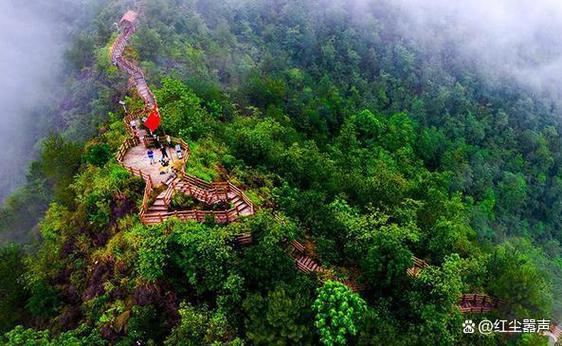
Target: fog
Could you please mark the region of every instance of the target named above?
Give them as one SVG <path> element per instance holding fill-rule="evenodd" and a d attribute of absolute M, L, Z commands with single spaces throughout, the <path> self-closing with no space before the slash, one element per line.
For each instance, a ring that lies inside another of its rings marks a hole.
<path fill-rule="evenodd" d="M 0 20 L 2 27 L 0 34 L 0 122 L 0 199 L 3 200 L 7 193 L 25 180 L 25 172 L 30 159 L 32 159 L 35 152 L 34 145 L 41 134 L 49 130 L 49 123 L 37 122 L 50 106 L 56 84 L 56 78 L 60 70 L 64 48 L 64 38 L 55 14 L 48 11 L 51 7 L 42 2 L 25 2 L 14 0 L 1 0 L 0 5 Z"/>
<path fill-rule="evenodd" d="M 492 1 L 480 0 L 459 1 L 439 0 L 397 0 L 393 2 L 398 8 L 400 15 L 399 25 L 404 36 L 424 48 L 438 53 L 452 43 L 458 54 L 475 65 L 485 78 L 493 82 L 506 82 L 513 80 L 534 91 L 555 98 L 562 97 L 562 2 L 555 0 L 496 0 Z"/>
<path fill-rule="evenodd" d="M 429 52 L 440 53 L 454 45 L 454 51 L 476 67 L 481 74 L 492 83 L 507 83 L 515 81 L 536 92 L 558 99 L 562 99 L 562 5 L 558 0 L 497 0 L 493 1 L 477 0 L 456 1 L 444 0 L 391 0 L 389 5 L 395 8 L 391 16 L 405 39 Z M 40 115 L 48 114 L 49 108 L 56 109 L 56 87 L 63 84 L 55 79 L 62 68 L 64 51 L 70 35 L 65 31 L 72 20 L 69 9 L 94 2 L 86 0 L 38 0 L 34 1 L 0 0 L 0 20 L 2 24 L 0 35 L 0 124 L 0 200 L 4 199 L 7 193 L 23 182 L 26 168 L 36 151 L 36 141 L 53 127 L 48 118 Z M 351 0 L 356 6 L 356 17 L 365 15 L 364 7 L 382 7 L 382 3 L 372 0 Z"/>

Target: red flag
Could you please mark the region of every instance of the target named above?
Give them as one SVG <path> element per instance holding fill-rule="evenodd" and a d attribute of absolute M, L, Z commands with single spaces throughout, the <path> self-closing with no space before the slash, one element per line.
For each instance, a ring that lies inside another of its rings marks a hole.
<path fill-rule="evenodd" d="M 159 127 L 160 123 L 160 116 L 158 110 L 159 109 L 155 106 L 144 123 L 145 126 L 152 132 L 153 132 Z"/>

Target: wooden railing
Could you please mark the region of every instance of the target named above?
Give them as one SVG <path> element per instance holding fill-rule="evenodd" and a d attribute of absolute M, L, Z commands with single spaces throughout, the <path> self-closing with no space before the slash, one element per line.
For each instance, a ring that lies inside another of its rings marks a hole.
<path fill-rule="evenodd" d="M 154 189 L 154 184 L 150 175 L 138 169 L 133 168 L 122 163 L 121 164 L 126 170 L 132 174 L 141 178 L 145 181 L 145 186 L 142 203 L 140 210 L 139 215 L 142 219 L 148 209 L 149 205 L 148 205 L 152 192 Z"/>
<path fill-rule="evenodd" d="M 229 189 L 239 196 L 250 208 L 251 215 L 252 214 L 254 214 L 255 210 L 253 202 L 248 198 L 246 194 L 233 184 L 229 181 L 228 180 L 228 185 Z"/>
<path fill-rule="evenodd" d="M 137 136 L 133 129 L 132 129 L 130 125 L 131 121 L 135 120 L 141 115 L 139 114 L 129 113 L 124 116 L 123 120 L 127 133 L 132 137 L 137 139 L 137 143 L 138 145 L 139 141 Z"/>
<path fill-rule="evenodd" d="M 191 175 L 186 174 L 182 172 L 183 174 L 183 180 L 198 188 L 206 190 L 210 190 L 212 187 L 212 183 L 209 183 L 201 179 Z"/>
<path fill-rule="evenodd" d="M 429 265 L 428 263 L 414 256 L 413 259 L 413 266 L 407 269 L 407 274 L 412 277 L 417 277 L 422 269 L 428 267 Z"/>
<path fill-rule="evenodd" d="M 118 150 L 116 156 L 116 160 L 121 163 L 122 163 L 125 156 L 127 152 L 131 147 L 136 146 L 139 142 L 138 138 L 134 137 L 128 137 L 122 144 Z"/>
<path fill-rule="evenodd" d="M 180 148 L 181 146 L 183 153 L 184 151 L 184 156 L 186 160 L 189 158 L 190 154 L 191 154 L 189 145 L 183 139 L 175 137 L 171 137 L 172 144 L 173 143 L 175 143 L 180 144 Z"/>
<path fill-rule="evenodd" d="M 253 215 L 255 211 L 253 203 L 246 195 L 245 193 L 229 181 L 225 182 L 218 182 L 208 183 L 196 177 L 182 173 L 182 180 L 187 183 L 191 195 L 195 195 L 199 193 L 201 199 L 210 204 L 220 201 L 228 201 L 228 193 L 232 193 L 239 197 L 250 209 L 249 213 Z M 234 206 L 234 208 L 239 215 L 242 210 L 240 206 Z"/>
<path fill-rule="evenodd" d="M 500 304 L 500 300 L 491 297 L 485 294 L 464 294 L 461 298 L 459 302 L 459 307 L 462 313 L 479 313 L 488 312 L 496 308 Z"/>
<path fill-rule="evenodd" d="M 146 183 L 144 192 L 143 197 L 142 203 L 139 214 L 140 219 L 143 220 L 143 218 L 147 211 L 149 206 L 148 203 L 150 199 L 154 186 L 151 179 L 148 180 L 145 180 Z"/>
<path fill-rule="evenodd" d="M 207 220 L 207 218 L 213 218 L 218 223 L 228 223 L 236 220 L 239 217 L 236 211 L 233 207 L 232 209 L 220 211 L 187 210 L 181 211 L 164 212 L 150 213 L 151 214 L 143 213 L 141 215 L 141 220 L 145 223 L 151 224 L 152 223 L 161 223 L 171 217 L 176 217 L 182 221 L 186 221 L 190 220 L 199 222 L 203 222 Z"/>
<path fill-rule="evenodd" d="M 135 25 L 133 24 L 123 29 L 113 44 L 110 50 L 110 55 L 112 63 L 116 65 L 121 69 L 127 72 L 131 76 L 134 81 L 135 86 L 139 95 L 144 101 L 146 105 L 146 109 L 152 109 L 156 104 L 155 98 L 146 81 L 144 74 L 136 62 L 128 60 L 122 56 L 130 36 L 135 32 Z"/>
<path fill-rule="evenodd" d="M 171 201 L 174 191 L 175 187 L 177 184 L 177 180 L 174 179 L 170 184 L 168 187 L 168 188 L 165 193 L 163 200 L 164 200 L 165 205 L 170 205 Z"/>

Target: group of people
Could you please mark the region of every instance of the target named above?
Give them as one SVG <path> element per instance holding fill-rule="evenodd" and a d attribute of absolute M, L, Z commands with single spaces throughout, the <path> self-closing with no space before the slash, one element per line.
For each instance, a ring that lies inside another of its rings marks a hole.
<path fill-rule="evenodd" d="M 170 135 L 166 135 L 167 146 L 163 145 L 160 140 L 160 137 L 156 134 L 151 134 L 154 144 L 155 149 L 161 151 L 161 157 L 159 161 L 160 165 L 160 174 L 164 174 L 170 171 L 170 157 L 168 153 L 167 147 L 173 148 L 172 139 Z M 130 125 L 135 135 L 138 136 L 139 123 L 139 119 L 134 119 L 130 121 Z M 156 164 L 155 157 L 155 153 L 152 148 L 148 148 L 147 155 L 151 165 Z M 183 157 L 181 146 L 178 143 L 175 147 L 177 158 L 181 160 Z"/>
<path fill-rule="evenodd" d="M 161 157 L 159 161 L 160 165 L 160 174 L 165 174 L 170 172 L 170 158 L 167 152 L 167 151 L 166 147 L 161 146 L 160 149 L 161 153 Z M 150 148 L 147 151 L 147 155 L 150 161 L 151 165 L 155 164 L 155 155 L 154 151 Z"/>
<path fill-rule="evenodd" d="M 153 136 L 155 149 L 161 151 L 161 157 L 159 161 L 160 165 L 160 174 L 170 173 L 170 157 L 168 153 L 168 147 L 172 147 L 171 137 L 167 134 L 166 138 L 168 146 L 162 145 L 158 135 L 154 134 Z M 155 160 L 155 153 L 150 147 L 147 151 L 147 155 L 150 161 L 151 165 L 156 163 Z M 181 159 L 180 153 L 177 158 Z M 181 154 L 181 148 L 180 151 Z"/>
<path fill-rule="evenodd" d="M 169 156 L 165 147 L 160 147 L 161 155 L 160 162 L 169 162 L 170 160 Z M 147 155 L 150 161 L 150 163 L 151 165 L 155 163 L 154 151 L 150 148 L 147 151 Z"/>

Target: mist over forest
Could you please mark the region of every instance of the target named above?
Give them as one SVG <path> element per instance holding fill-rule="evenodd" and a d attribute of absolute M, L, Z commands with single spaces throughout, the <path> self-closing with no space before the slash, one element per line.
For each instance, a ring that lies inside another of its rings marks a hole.
<path fill-rule="evenodd" d="M 416 0 L 401 0 L 396 2 L 396 7 L 402 20 L 398 24 L 405 39 L 412 41 L 432 54 L 454 54 L 464 58 L 467 63 L 486 80 L 499 86 L 503 83 L 519 82 L 522 87 L 530 88 L 539 96 L 547 97 L 558 103 L 561 97 L 562 55 L 562 39 L 559 34 L 562 30 L 562 5 L 559 1 L 545 0 L 534 1 L 522 0 L 517 1 L 501 0 L 492 2 L 481 0 L 474 1 Z"/>
<path fill-rule="evenodd" d="M 50 132 L 66 128 L 61 106 L 64 100 L 64 71 L 68 71 L 65 54 L 80 28 L 92 21 L 92 9 L 104 1 L 97 0 L 46 0 L 28 1 L 7 0 L 0 2 L 0 19 L 3 29 L 0 35 L 0 87 L 3 91 L 0 97 L 0 117 L 2 124 L 0 128 L 0 162 L 5 163 L 0 166 L 0 203 L 14 189 L 25 182 L 25 177 L 31 160 L 36 159 L 40 140 Z"/>
<path fill-rule="evenodd" d="M 544 345 L 548 338 L 540 333 L 467 335 L 462 324 L 466 318 L 551 319 L 553 328 L 562 318 L 562 114 L 562 4 L 553 0 L 448 1 L 444 0 L 68 0 L 21 2 L 10 0 L 0 2 L 0 90 L 0 163 L 0 330 L 0 344 L 77 345 L 183 344 L 254 345 Z M 183 151 L 181 157 L 170 142 L 172 164 L 166 161 L 157 139 L 145 139 L 142 118 L 154 113 L 141 87 L 148 86 L 157 101 L 161 121 L 153 132 L 163 140 L 170 135 Z M 139 12 L 135 23 L 117 22 L 131 9 Z M 149 159 L 149 147 L 157 160 Z"/>
<path fill-rule="evenodd" d="M 562 95 L 562 38 L 558 33 L 562 31 L 562 5 L 557 1 L 546 0 L 532 1 L 527 0 L 515 1 L 503 0 L 491 2 L 480 0 L 471 2 L 401 0 L 380 6 L 381 11 L 392 12 L 396 17 L 391 24 L 378 17 L 380 25 L 396 25 L 401 38 L 427 54 L 428 59 L 439 59 L 449 54 L 456 55 L 461 62 L 469 65 L 480 77 L 496 86 L 506 83 L 515 83 L 530 90 L 545 101 L 558 103 Z M 65 0 L 25 2 L 6 0 L 0 4 L 0 16 L 5 28 L 0 35 L 0 46 L 9 48 L 0 51 L 0 61 L 3 68 L 0 74 L 0 86 L 4 91 L 1 96 L 3 125 L 0 129 L 0 144 L 5 150 L 0 151 L 0 161 L 10 163 L 0 167 L 0 202 L 18 186 L 25 182 L 25 176 L 30 160 L 36 157 L 38 141 L 50 131 L 67 128 L 72 119 L 64 119 L 61 111 L 64 57 L 70 43 L 75 38 L 80 26 L 92 20 L 93 9 L 105 0 Z M 360 24 L 373 16 L 365 10 L 372 2 L 365 0 L 347 1 L 355 21 Z M 251 6 L 251 1 L 227 1 L 235 7 Z M 123 1 L 115 7 L 122 8 L 135 3 L 130 1 Z M 328 0 L 326 8 L 331 8 Z"/>
<path fill-rule="evenodd" d="M 1 1 L 0 6 L 0 19 L 3 29 L 0 35 L 0 87 L 3 91 L 0 96 L 0 117 L 2 124 L 0 128 L 0 160 L 3 164 L 0 167 L 0 201 L 4 200 L 8 193 L 25 181 L 25 172 L 31 159 L 35 158 L 36 151 L 35 142 L 48 131 L 41 128 L 53 126 L 47 122 L 36 123 L 55 98 L 51 94 L 57 86 L 57 74 L 61 69 L 63 53 L 63 39 L 57 29 L 56 18 L 42 11 L 40 7 L 31 5 L 27 2 L 15 1 Z"/>

